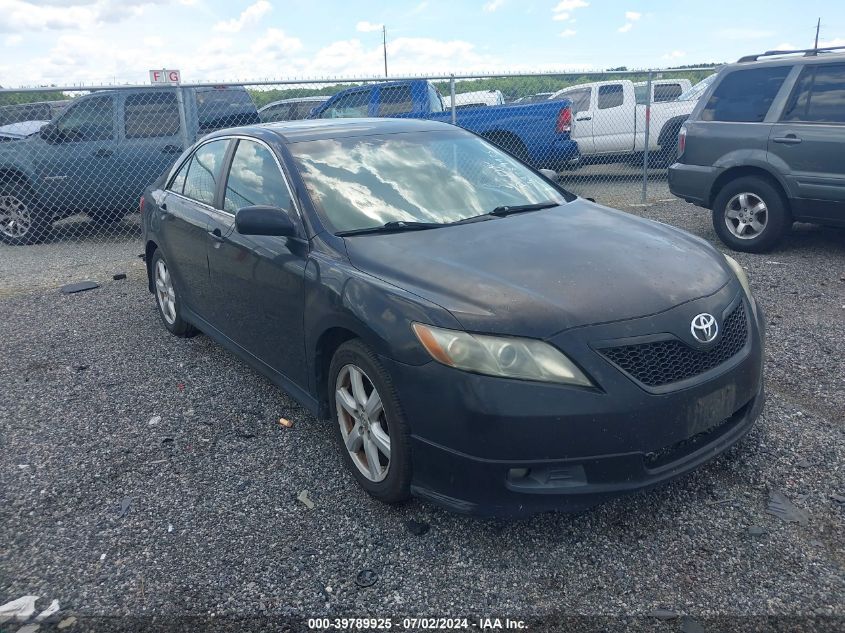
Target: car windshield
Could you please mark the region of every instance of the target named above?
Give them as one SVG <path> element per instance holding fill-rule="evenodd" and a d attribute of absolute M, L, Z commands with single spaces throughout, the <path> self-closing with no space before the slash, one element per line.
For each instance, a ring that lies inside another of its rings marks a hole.
<path fill-rule="evenodd" d="M 699 99 L 715 78 L 716 74 L 714 73 L 697 83 L 677 97 L 676 101 L 695 101 Z"/>
<path fill-rule="evenodd" d="M 418 132 L 338 138 L 293 143 L 288 146 L 298 166 L 314 204 L 334 232 L 342 232 L 373 228 L 392 222 L 450 223 L 485 214 L 498 208 L 549 202 L 561 204 L 571 199 L 513 158 L 477 137 L 457 131 Z"/>

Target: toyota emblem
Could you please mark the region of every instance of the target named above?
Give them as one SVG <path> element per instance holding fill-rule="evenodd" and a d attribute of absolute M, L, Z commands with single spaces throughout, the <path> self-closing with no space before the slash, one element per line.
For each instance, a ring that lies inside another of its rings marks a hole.
<path fill-rule="evenodd" d="M 696 340 L 702 343 L 710 343 L 716 339 L 718 332 L 718 324 L 715 317 L 708 313 L 701 313 L 694 317 L 691 323 L 691 333 Z"/>

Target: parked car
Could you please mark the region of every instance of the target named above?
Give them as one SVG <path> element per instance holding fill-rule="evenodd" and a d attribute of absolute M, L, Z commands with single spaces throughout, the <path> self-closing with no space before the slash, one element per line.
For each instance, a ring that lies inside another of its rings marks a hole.
<path fill-rule="evenodd" d="M 18 140 L 37 134 L 50 121 L 39 121 L 26 121 L 0 126 L 0 142 Z"/>
<path fill-rule="evenodd" d="M 741 267 L 704 241 L 685 232 L 580 199 L 473 133 L 445 123 L 405 119 L 347 119 L 291 122 L 221 131 L 204 138 L 143 195 L 142 227 L 149 283 L 164 327 L 179 337 L 200 330 L 277 383 L 314 415 L 331 421 L 345 464 L 358 483 L 375 498 L 394 504 L 414 493 L 462 513 L 523 514 L 549 509 L 580 510 L 611 496 L 651 486 L 691 470 L 728 449 L 750 429 L 763 404 L 763 323 Z"/>
<path fill-rule="evenodd" d="M 247 92 L 241 87 L 229 88 L 183 88 L 186 126 L 182 128 L 176 88 L 120 89 L 98 91 L 75 99 L 57 118 L 40 128 L 39 133 L 10 143 L 0 143 L 0 240 L 10 244 L 29 244 L 45 239 L 54 220 L 85 211 L 97 223 L 117 222 L 130 210 L 135 210 L 143 189 L 174 162 L 184 149 L 202 135 L 219 128 L 259 122 L 257 111 Z"/>
<path fill-rule="evenodd" d="M 70 102 L 70 100 L 57 100 L 53 101 L 35 102 L 0 106 L 0 125 L 6 125 L 23 122 L 37 120 L 50 120 L 60 113 Z"/>
<path fill-rule="evenodd" d="M 325 102 L 330 97 L 326 96 L 313 96 L 309 97 L 304 97 L 287 99 L 276 101 L 269 103 L 258 110 L 259 116 L 262 122 L 269 122 L 295 120 L 299 120 L 307 118 L 314 108 Z"/>
<path fill-rule="evenodd" d="M 456 110 L 456 124 L 478 134 L 535 167 L 559 170 L 577 163 L 579 159 L 578 145 L 570 139 L 571 103 L 567 100 L 520 105 L 504 105 Z M 424 80 L 413 80 L 380 83 L 351 88 L 338 93 L 314 111 L 311 118 L 386 117 L 427 119 L 445 121 L 452 121 L 452 111 L 444 109 L 442 98 L 433 84 Z"/>
<path fill-rule="evenodd" d="M 713 73 L 700 81 L 684 92 L 677 98 L 677 101 L 686 101 L 697 102 L 715 79 L 718 73 Z"/>
<path fill-rule="evenodd" d="M 505 101 L 501 90 L 482 90 L 455 94 L 455 109 L 478 107 L 497 105 L 503 105 Z M 451 109 L 451 96 L 447 95 L 442 97 L 444 109 Z"/>
<path fill-rule="evenodd" d="M 720 71 L 681 130 L 679 156 L 669 171 L 669 191 L 685 200 L 712 210 L 713 227 L 723 242 L 737 251 L 762 252 L 773 248 L 795 221 L 845 227 L 845 54 L 833 52 L 845 48 L 798 50 L 799 57 L 779 51 L 746 57 Z"/>
<path fill-rule="evenodd" d="M 677 100 L 683 93 L 691 88 L 691 82 L 686 79 L 661 79 L 652 81 L 651 99 L 650 103 L 660 103 Z M 634 82 L 636 102 L 644 105 L 649 103 L 648 86 L 648 81 Z"/>
<path fill-rule="evenodd" d="M 645 148 L 645 131 L 648 105 L 644 102 L 647 95 L 646 88 L 642 89 L 638 100 L 636 86 L 629 80 L 615 80 L 570 86 L 553 94 L 552 99 L 569 98 L 573 103 L 573 119 L 571 137 L 577 142 L 581 155 L 586 159 L 594 161 L 630 158 L 638 160 Z M 694 102 L 666 101 L 650 105 L 649 151 L 653 153 L 655 165 L 667 165 L 672 162 L 677 154 L 677 143 L 678 131 L 694 107 Z"/>

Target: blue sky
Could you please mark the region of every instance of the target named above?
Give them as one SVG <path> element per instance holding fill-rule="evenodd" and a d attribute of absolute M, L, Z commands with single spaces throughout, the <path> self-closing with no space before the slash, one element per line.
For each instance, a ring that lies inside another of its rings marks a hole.
<path fill-rule="evenodd" d="M 146 81 L 148 68 L 181 68 L 184 81 L 344 76 L 379 76 L 383 73 L 380 25 L 387 25 L 389 74 L 405 74 L 598 69 L 620 66 L 641 68 L 736 60 L 741 55 L 786 45 L 804 47 L 812 44 L 816 18 L 822 17 L 821 42 L 845 45 L 845 2 L 826 0 L 781 1 L 593 0 L 409 0 L 373 1 L 289 0 L 0 0 L 0 44 L 0 84 L 7 86 Z"/>

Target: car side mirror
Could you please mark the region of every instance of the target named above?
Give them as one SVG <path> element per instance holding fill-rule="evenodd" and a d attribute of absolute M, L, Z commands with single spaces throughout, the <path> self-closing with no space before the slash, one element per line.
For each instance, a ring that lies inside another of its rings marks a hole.
<path fill-rule="evenodd" d="M 245 235 L 288 236 L 296 236 L 296 229 L 287 211 L 277 207 L 259 205 L 244 207 L 238 210 L 235 216 L 235 227 L 238 233 Z"/>
<path fill-rule="evenodd" d="M 549 169 L 540 169 L 539 172 L 544 176 L 550 180 L 554 182 L 558 182 L 558 174 L 556 171 Z"/>
<path fill-rule="evenodd" d="M 39 134 L 42 139 L 49 143 L 59 143 L 62 139 L 61 133 L 56 125 L 52 123 L 48 123 L 41 128 Z"/>

